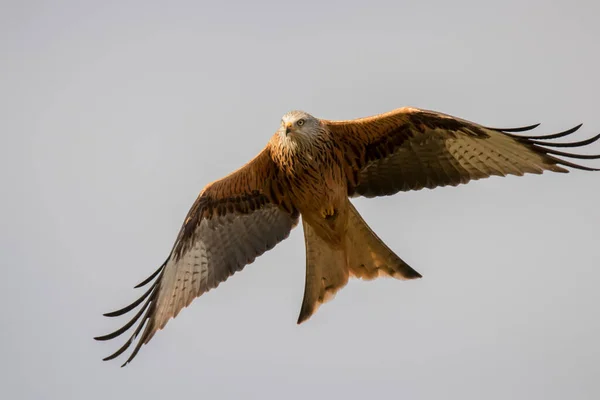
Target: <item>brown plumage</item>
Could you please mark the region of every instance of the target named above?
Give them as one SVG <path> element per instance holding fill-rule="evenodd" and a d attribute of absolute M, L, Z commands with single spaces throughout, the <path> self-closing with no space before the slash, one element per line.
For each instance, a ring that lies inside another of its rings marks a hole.
<path fill-rule="evenodd" d="M 129 322 L 113 333 L 95 339 L 102 340 L 113 339 L 138 324 L 128 341 L 105 361 L 119 356 L 141 335 L 125 365 L 135 357 L 141 346 L 194 299 L 222 282 L 287 237 L 302 215 L 306 252 L 306 274 L 305 291 L 298 323 L 307 319 L 352 277 L 371 279 L 381 276 L 410 279 L 421 276 L 388 248 L 367 225 L 348 199 L 355 196 L 376 197 L 412 190 L 459 184 L 495 175 L 541 173 L 545 170 L 568 173 L 565 167 L 596 171 L 563 158 L 598 159 L 600 155 L 580 155 L 561 151 L 556 148 L 585 146 L 599 139 L 600 135 L 580 142 L 560 143 L 547 141 L 567 136 L 579 129 L 580 125 L 561 133 L 543 136 L 522 136 L 515 133 L 531 130 L 538 125 L 511 129 L 495 129 L 439 113 L 411 108 L 403 108 L 385 114 L 349 121 L 319 120 L 301 111 L 293 111 L 283 117 L 280 128 L 261 152 L 245 166 L 220 180 L 207 185 L 201 192 L 188 214 L 167 260 L 149 277 L 136 287 L 150 284 L 150 288 L 137 300 L 128 306 L 104 315 L 114 317 L 141 307 Z"/>

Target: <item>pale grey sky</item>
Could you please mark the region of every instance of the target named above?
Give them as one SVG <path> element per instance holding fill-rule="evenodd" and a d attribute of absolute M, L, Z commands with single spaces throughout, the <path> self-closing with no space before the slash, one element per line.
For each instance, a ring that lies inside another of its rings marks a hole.
<path fill-rule="evenodd" d="M 322 118 L 347 120 L 410 105 L 449 113 L 487 125 L 506 127 L 542 122 L 538 134 L 555 132 L 585 122 L 578 139 L 600 132 L 599 2 L 589 1 L 418 1 L 302 1 L 289 3 L 277 1 L 227 2 L 177 1 L 2 1 L 0 7 L 0 174 L 2 181 L 0 235 L 2 272 L 0 350 L 0 397 L 7 399 L 92 399 L 239 398 L 282 399 L 310 398 L 379 399 L 600 399 L 600 250 L 600 174 L 581 172 L 489 179 L 464 186 L 399 194 L 392 197 L 354 201 L 364 218 L 394 251 L 425 276 L 421 281 L 352 282 L 302 326 L 296 326 L 304 285 L 304 250 L 301 230 L 216 289 L 196 300 L 152 340 L 127 368 L 101 361 L 118 343 L 97 343 L 91 337 L 114 330 L 121 323 L 100 314 L 127 304 L 140 294 L 131 288 L 165 259 L 186 212 L 203 186 L 247 162 L 264 146 L 286 111 L 300 108 Z"/>

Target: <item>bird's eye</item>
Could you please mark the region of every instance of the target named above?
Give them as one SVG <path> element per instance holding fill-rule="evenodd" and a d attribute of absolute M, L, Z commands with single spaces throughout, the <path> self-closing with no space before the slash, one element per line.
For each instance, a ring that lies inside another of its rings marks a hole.
<path fill-rule="evenodd" d="M 295 123 L 299 126 L 300 126 L 304 125 L 305 121 L 304 119 L 300 119 Z"/>

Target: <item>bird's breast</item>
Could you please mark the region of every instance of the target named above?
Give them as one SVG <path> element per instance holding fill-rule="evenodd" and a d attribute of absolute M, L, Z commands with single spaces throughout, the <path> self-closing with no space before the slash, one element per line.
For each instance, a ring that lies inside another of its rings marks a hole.
<path fill-rule="evenodd" d="M 332 221 L 337 217 L 338 210 L 347 198 L 347 194 L 346 181 L 343 177 L 341 168 L 336 164 L 328 164 L 314 163 L 313 165 L 297 174 L 292 184 L 291 191 L 296 208 L 306 217 L 310 215 L 313 218 Z"/>
<path fill-rule="evenodd" d="M 333 152 L 329 146 L 312 147 L 309 151 L 288 151 L 284 150 L 274 154 L 274 160 L 279 164 L 280 176 L 274 184 L 282 189 L 283 197 L 292 204 L 294 209 L 298 210 L 304 219 L 312 225 L 320 236 L 332 245 L 339 243 L 344 235 L 347 217 L 347 182 L 342 165 L 340 156 Z"/>
<path fill-rule="evenodd" d="M 288 195 L 295 208 L 304 214 L 322 213 L 326 214 L 347 198 L 347 181 L 344 174 L 341 162 L 342 158 L 325 139 L 311 144 L 304 144 L 293 148 L 278 141 L 273 142 L 272 153 L 273 159 L 278 165 L 281 173 L 280 180 L 277 184 L 282 184 L 286 187 Z"/>

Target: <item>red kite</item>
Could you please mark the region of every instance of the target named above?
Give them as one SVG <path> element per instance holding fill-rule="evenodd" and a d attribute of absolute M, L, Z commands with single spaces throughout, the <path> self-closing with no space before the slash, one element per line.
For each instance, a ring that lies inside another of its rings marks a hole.
<path fill-rule="evenodd" d="M 545 170 L 568 173 L 566 167 L 592 171 L 596 169 L 576 164 L 564 159 L 598 159 L 600 155 L 583 155 L 564 152 L 557 149 L 584 146 L 599 139 L 600 135 L 580 142 L 557 143 L 550 140 L 568 136 L 579 129 L 581 125 L 560 133 L 543 136 L 524 136 L 515 134 L 533 129 L 538 125 L 508 129 L 491 128 L 440 113 L 412 108 L 403 108 L 372 117 L 345 121 L 320 120 L 300 110 L 284 114 L 279 128 L 262 151 L 246 165 L 222 179 L 209 184 L 202 190 L 187 216 L 166 261 L 149 277 L 135 287 L 151 286 L 141 297 L 128 306 L 105 315 L 111 317 L 120 316 L 142 305 L 130 321 L 115 332 L 95 339 L 106 340 L 117 337 L 138 323 L 129 340 L 105 361 L 119 356 L 141 335 L 125 366 L 151 338 L 195 298 L 215 287 L 287 237 L 302 216 L 306 250 L 306 276 L 304 297 L 298 323 L 306 320 L 353 277 L 369 280 L 381 276 L 389 276 L 401 279 L 412 279 L 422 277 L 383 243 L 364 221 L 348 199 L 355 196 L 374 197 L 394 194 L 398 192 L 451 185 L 455 186 L 493 175 L 541 174 Z"/>

